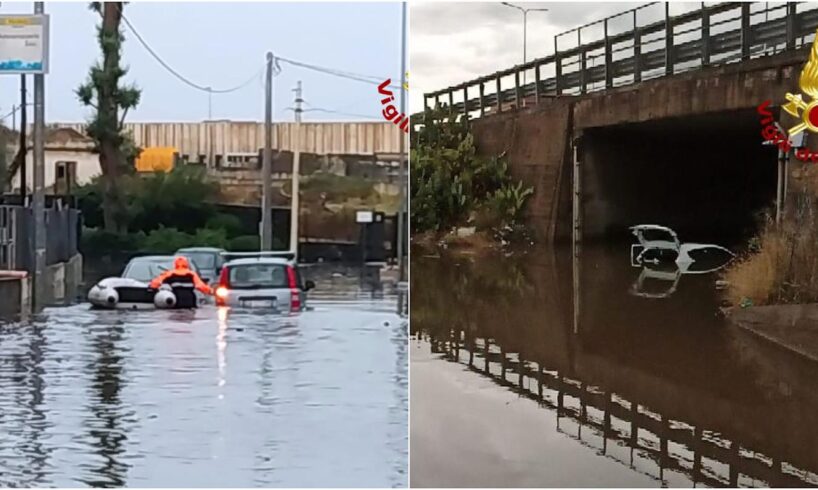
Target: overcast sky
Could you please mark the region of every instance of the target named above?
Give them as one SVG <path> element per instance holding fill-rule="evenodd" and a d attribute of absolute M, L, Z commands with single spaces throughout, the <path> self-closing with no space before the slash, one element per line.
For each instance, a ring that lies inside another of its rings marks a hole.
<path fill-rule="evenodd" d="M 401 7 L 399 3 L 262 3 L 218 2 L 158 3 L 137 1 L 125 5 L 125 14 L 148 44 L 172 67 L 198 84 L 218 89 L 237 85 L 261 70 L 268 49 L 284 57 L 355 73 L 393 79 L 400 76 L 400 25 Z M 89 111 L 81 106 L 73 92 L 86 79 L 89 68 L 99 56 L 95 27 L 100 17 L 88 9 L 88 2 L 46 3 L 45 10 L 51 16 L 50 71 L 46 78 L 46 122 L 84 121 Z M 161 67 L 126 28 L 123 60 L 131 69 L 125 80 L 135 81 L 142 90 L 142 103 L 128 117 L 128 121 L 199 121 L 208 117 L 208 95 L 186 86 Z M 292 121 L 293 89 L 297 80 L 303 80 L 304 98 L 314 107 L 367 115 L 373 119 L 316 112 L 306 112 L 303 120 L 382 120 L 380 102 L 376 86 L 341 79 L 282 64 L 283 72 L 276 78 L 275 119 Z M 213 119 L 263 120 L 263 80 L 260 76 L 244 89 L 227 95 L 213 95 Z M 4 117 L 19 100 L 19 76 L 0 76 L 0 117 Z M 4 2 L 0 3 L 0 14 L 32 13 L 33 2 Z M 4 123 L 12 125 L 9 117 Z"/>
<path fill-rule="evenodd" d="M 423 109 L 423 93 L 441 89 L 523 63 L 523 13 L 498 2 L 484 3 L 420 2 L 410 4 L 411 64 L 410 106 L 413 113 Z M 528 12 L 527 60 L 554 54 L 554 36 L 562 32 L 644 4 L 629 2 L 594 3 L 574 2 L 558 3 L 552 2 L 516 3 L 527 8 L 548 8 L 548 12 Z M 639 23 L 661 18 L 664 14 L 664 4 L 659 4 L 639 11 Z M 632 28 L 632 14 L 611 22 L 609 32 L 613 34 Z M 671 3 L 671 16 L 698 7 L 701 3 Z M 561 41 L 560 49 L 576 46 L 576 33 Z M 583 39 L 592 40 L 593 32 L 583 33 Z"/>

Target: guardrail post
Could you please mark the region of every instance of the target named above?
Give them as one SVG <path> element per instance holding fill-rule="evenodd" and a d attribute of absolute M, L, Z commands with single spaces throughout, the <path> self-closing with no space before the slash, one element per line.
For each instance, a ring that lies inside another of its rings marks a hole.
<path fill-rule="evenodd" d="M 480 115 L 482 118 L 485 114 L 484 97 L 484 83 L 480 81 L 479 86 L 479 101 Z"/>
<path fill-rule="evenodd" d="M 604 46 L 605 52 L 604 56 L 605 68 L 605 88 L 613 88 L 612 57 L 612 48 L 608 33 L 608 20 L 607 17 L 604 21 Z"/>
<path fill-rule="evenodd" d="M 558 44 L 558 38 L 556 35 L 554 38 L 554 45 L 555 67 L 555 91 L 556 95 L 561 95 L 562 83 L 562 72 L 561 59 L 559 55 Z"/>
<path fill-rule="evenodd" d="M 463 91 L 463 102 L 464 106 L 463 111 L 464 116 L 468 117 L 468 94 L 467 89 L 468 91 L 468 86 L 464 86 Z"/>
<path fill-rule="evenodd" d="M 669 7 L 670 3 L 666 1 L 665 6 L 665 66 L 665 71 L 667 75 L 672 75 L 674 71 L 673 44 L 673 26 L 669 12 Z"/>
<path fill-rule="evenodd" d="M 710 64 L 710 53 L 711 49 L 710 42 L 710 16 L 708 11 L 703 2 L 702 1 L 701 16 L 701 32 L 702 30 L 701 39 L 701 47 L 702 65 L 705 66 Z"/>
<path fill-rule="evenodd" d="M 634 83 L 638 83 L 641 82 L 641 37 L 637 22 L 637 10 L 633 9 L 633 64 L 634 68 L 633 73 L 634 79 Z"/>
<path fill-rule="evenodd" d="M 741 60 L 747 60 L 750 56 L 751 37 L 750 26 L 750 3 L 741 3 Z"/>
<path fill-rule="evenodd" d="M 786 2 L 786 45 L 787 49 L 795 49 L 795 31 L 796 9 L 796 4 L 793 2 Z"/>
<path fill-rule="evenodd" d="M 578 75 L 579 91 L 581 95 L 586 92 L 586 80 L 585 76 L 586 64 L 586 55 L 585 50 L 581 49 L 582 44 L 581 37 L 581 27 L 577 29 L 577 49 L 580 50 L 579 57 L 579 66 Z"/>
<path fill-rule="evenodd" d="M 499 114 L 502 110 L 501 99 L 501 82 L 499 74 L 495 79 L 496 83 L 496 105 L 497 111 Z"/>
<path fill-rule="evenodd" d="M 520 107 L 520 88 L 519 71 L 515 71 L 514 76 L 515 82 L 514 99 L 515 103 L 515 107 L 518 108 Z"/>
<path fill-rule="evenodd" d="M 541 76 L 540 73 L 540 65 L 536 65 L 535 68 L 535 105 L 539 103 L 540 95 Z"/>

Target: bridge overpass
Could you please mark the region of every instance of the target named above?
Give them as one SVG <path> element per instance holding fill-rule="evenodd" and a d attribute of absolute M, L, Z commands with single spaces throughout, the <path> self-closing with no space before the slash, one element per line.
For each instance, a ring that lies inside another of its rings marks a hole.
<path fill-rule="evenodd" d="M 756 107 L 766 100 L 772 101 L 776 115 L 786 92 L 798 93 L 797 81 L 818 27 L 818 6 L 801 3 L 730 3 L 711 4 L 679 15 L 670 15 L 668 3 L 651 3 L 568 31 L 555 37 L 555 54 L 424 95 L 425 106 L 446 106 L 452 115 L 469 115 L 479 152 L 490 156 L 507 152 L 512 174 L 535 188 L 526 216 L 541 240 L 569 239 L 575 229 L 578 237 L 593 238 L 614 235 L 639 222 L 660 222 L 691 236 L 714 231 L 744 234 L 753 227 L 755 213 L 775 202 L 778 182 L 787 177 L 772 147 L 763 147 Z M 644 20 L 658 10 L 665 14 L 657 20 Z"/>

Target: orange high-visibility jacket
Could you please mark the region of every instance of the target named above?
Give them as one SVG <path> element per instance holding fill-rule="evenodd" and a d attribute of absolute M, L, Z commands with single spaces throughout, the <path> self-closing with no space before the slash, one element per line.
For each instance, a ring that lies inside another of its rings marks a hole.
<path fill-rule="evenodd" d="M 188 258 L 181 256 L 175 258 L 174 265 L 174 269 L 165 271 L 151 281 L 149 285 L 150 289 L 158 289 L 163 283 L 167 279 L 171 277 L 189 277 L 191 278 L 196 289 L 205 294 L 212 294 L 212 289 L 204 282 L 201 279 L 196 272 L 190 269 Z"/>

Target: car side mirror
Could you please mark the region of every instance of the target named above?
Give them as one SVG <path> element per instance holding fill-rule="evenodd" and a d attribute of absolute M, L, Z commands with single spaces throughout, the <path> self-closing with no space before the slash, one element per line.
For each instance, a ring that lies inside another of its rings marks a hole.
<path fill-rule="evenodd" d="M 316 287 L 314 282 L 311 280 L 306 280 L 304 284 L 304 290 L 307 291 L 308 291 L 315 288 Z"/>

